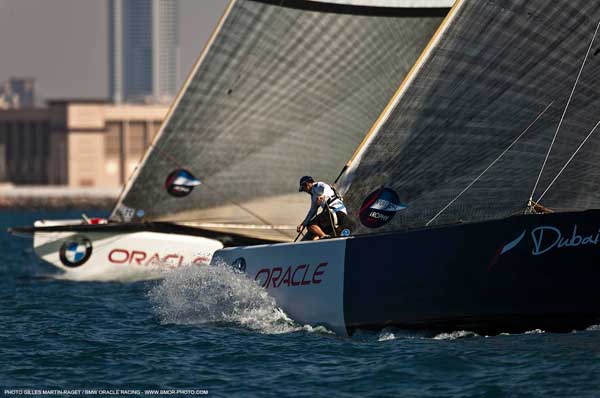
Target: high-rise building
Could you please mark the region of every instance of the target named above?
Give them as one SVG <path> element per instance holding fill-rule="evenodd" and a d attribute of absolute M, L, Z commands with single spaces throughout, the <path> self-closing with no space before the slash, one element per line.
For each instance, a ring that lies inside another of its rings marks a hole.
<path fill-rule="evenodd" d="M 169 101 L 176 93 L 176 86 L 179 54 L 178 41 L 178 0 L 109 0 L 109 95 L 114 102 L 160 102 Z"/>
<path fill-rule="evenodd" d="M 11 109 L 30 108 L 34 106 L 35 99 L 34 92 L 34 87 L 35 79 L 31 78 L 12 78 L 0 85 L 0 109 Z"/>

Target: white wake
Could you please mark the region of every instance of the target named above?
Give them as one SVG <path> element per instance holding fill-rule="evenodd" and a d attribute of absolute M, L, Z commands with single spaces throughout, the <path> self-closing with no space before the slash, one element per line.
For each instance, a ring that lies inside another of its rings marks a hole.
<path fill-rule="evenodd" d="M 155 311 L 163 324 L 227 324 L 239 326 L 267 334 L 289 333 L 302 330 L 310 332 L 329 332 L 324 328 L 298 325 L 285 314 L 276 304 L 275 300 L 255 281 L 226 265 L 189 265 L 165 274 L 163 279 L 148 294 Z"/>

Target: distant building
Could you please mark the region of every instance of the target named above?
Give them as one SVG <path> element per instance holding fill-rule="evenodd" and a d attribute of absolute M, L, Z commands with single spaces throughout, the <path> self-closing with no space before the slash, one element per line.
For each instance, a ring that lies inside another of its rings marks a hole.
<path fill-rule="evenodd" d="M 177 75 L 179 58 L 178 35 L 178 0 L 109 0 L 109 96 L 115 102 L 169 102 L 176 93 Z"/>
<path fill-rule="evenodd" d="M 34 89 L 35 79 L 31 78 L 12 78 L 0 85 L 0 109 L 12 109 L 29 108 L 33 107 L 35 102 Z"/>
<path fill-rule="evenodd" d="M 7 182 L 17 184 L 38 185 L 53 184 L 77 187 L 121 187 L 138 164 L 166 115 L 168 107 L 161 105 L 127 104 L 114 104 L 101 100 L 49 100 L 47 108 L 16 109 L 0 111 L 0 183 Z"/>

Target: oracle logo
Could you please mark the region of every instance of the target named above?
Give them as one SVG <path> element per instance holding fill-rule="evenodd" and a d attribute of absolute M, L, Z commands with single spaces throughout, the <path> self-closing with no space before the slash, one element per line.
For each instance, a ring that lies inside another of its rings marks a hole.
<path fill-rule="evenodd" d="M 125 264 L 143 266 L 160 266 L 172 268 L 175 268 L 180 266 L 186 262 L 185 256 L 179 254 L 173 253 L 162 255 L 156 252 L 150 253 L 139 250 L 129 250 L 121 248 L 115 248 L 108 253 L 108 262 L 115 264 Z M 199 265 L 203 263 L 207 263 L 210 259 L 206 257 L 200 256 L 191 260 L 191 263 L 195 265 Z"/>
<path fill-rule="evenodd" d="M 295 286 L 302 286 L 318 284 L 322 282 L 322 277 L 325 273 L 328 262 L 322 262 L 315 266 L 308 264 L 303 264 L 295 266 L 281 267 L 263 268 L 258 271 L 254 278 L 263 288 L 278 288 L 282 286 L 292 287 Z"/>

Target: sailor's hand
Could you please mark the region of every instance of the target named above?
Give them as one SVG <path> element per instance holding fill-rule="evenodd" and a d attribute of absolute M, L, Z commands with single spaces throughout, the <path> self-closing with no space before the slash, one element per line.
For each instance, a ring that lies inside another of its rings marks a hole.
<path fill-rule="evenodd" d="M 297 226 L 297 232 L 299 233 L 303 230 L 304 226 L 305 225 L 301 224 Z"/>
<path fill-rule="evenodd" d="M 321 206 L 324 201 L 325 200 L 325 196 L 323 195 L 319 196 L 318 196 L 316 200 L 317 205 Z"/>

